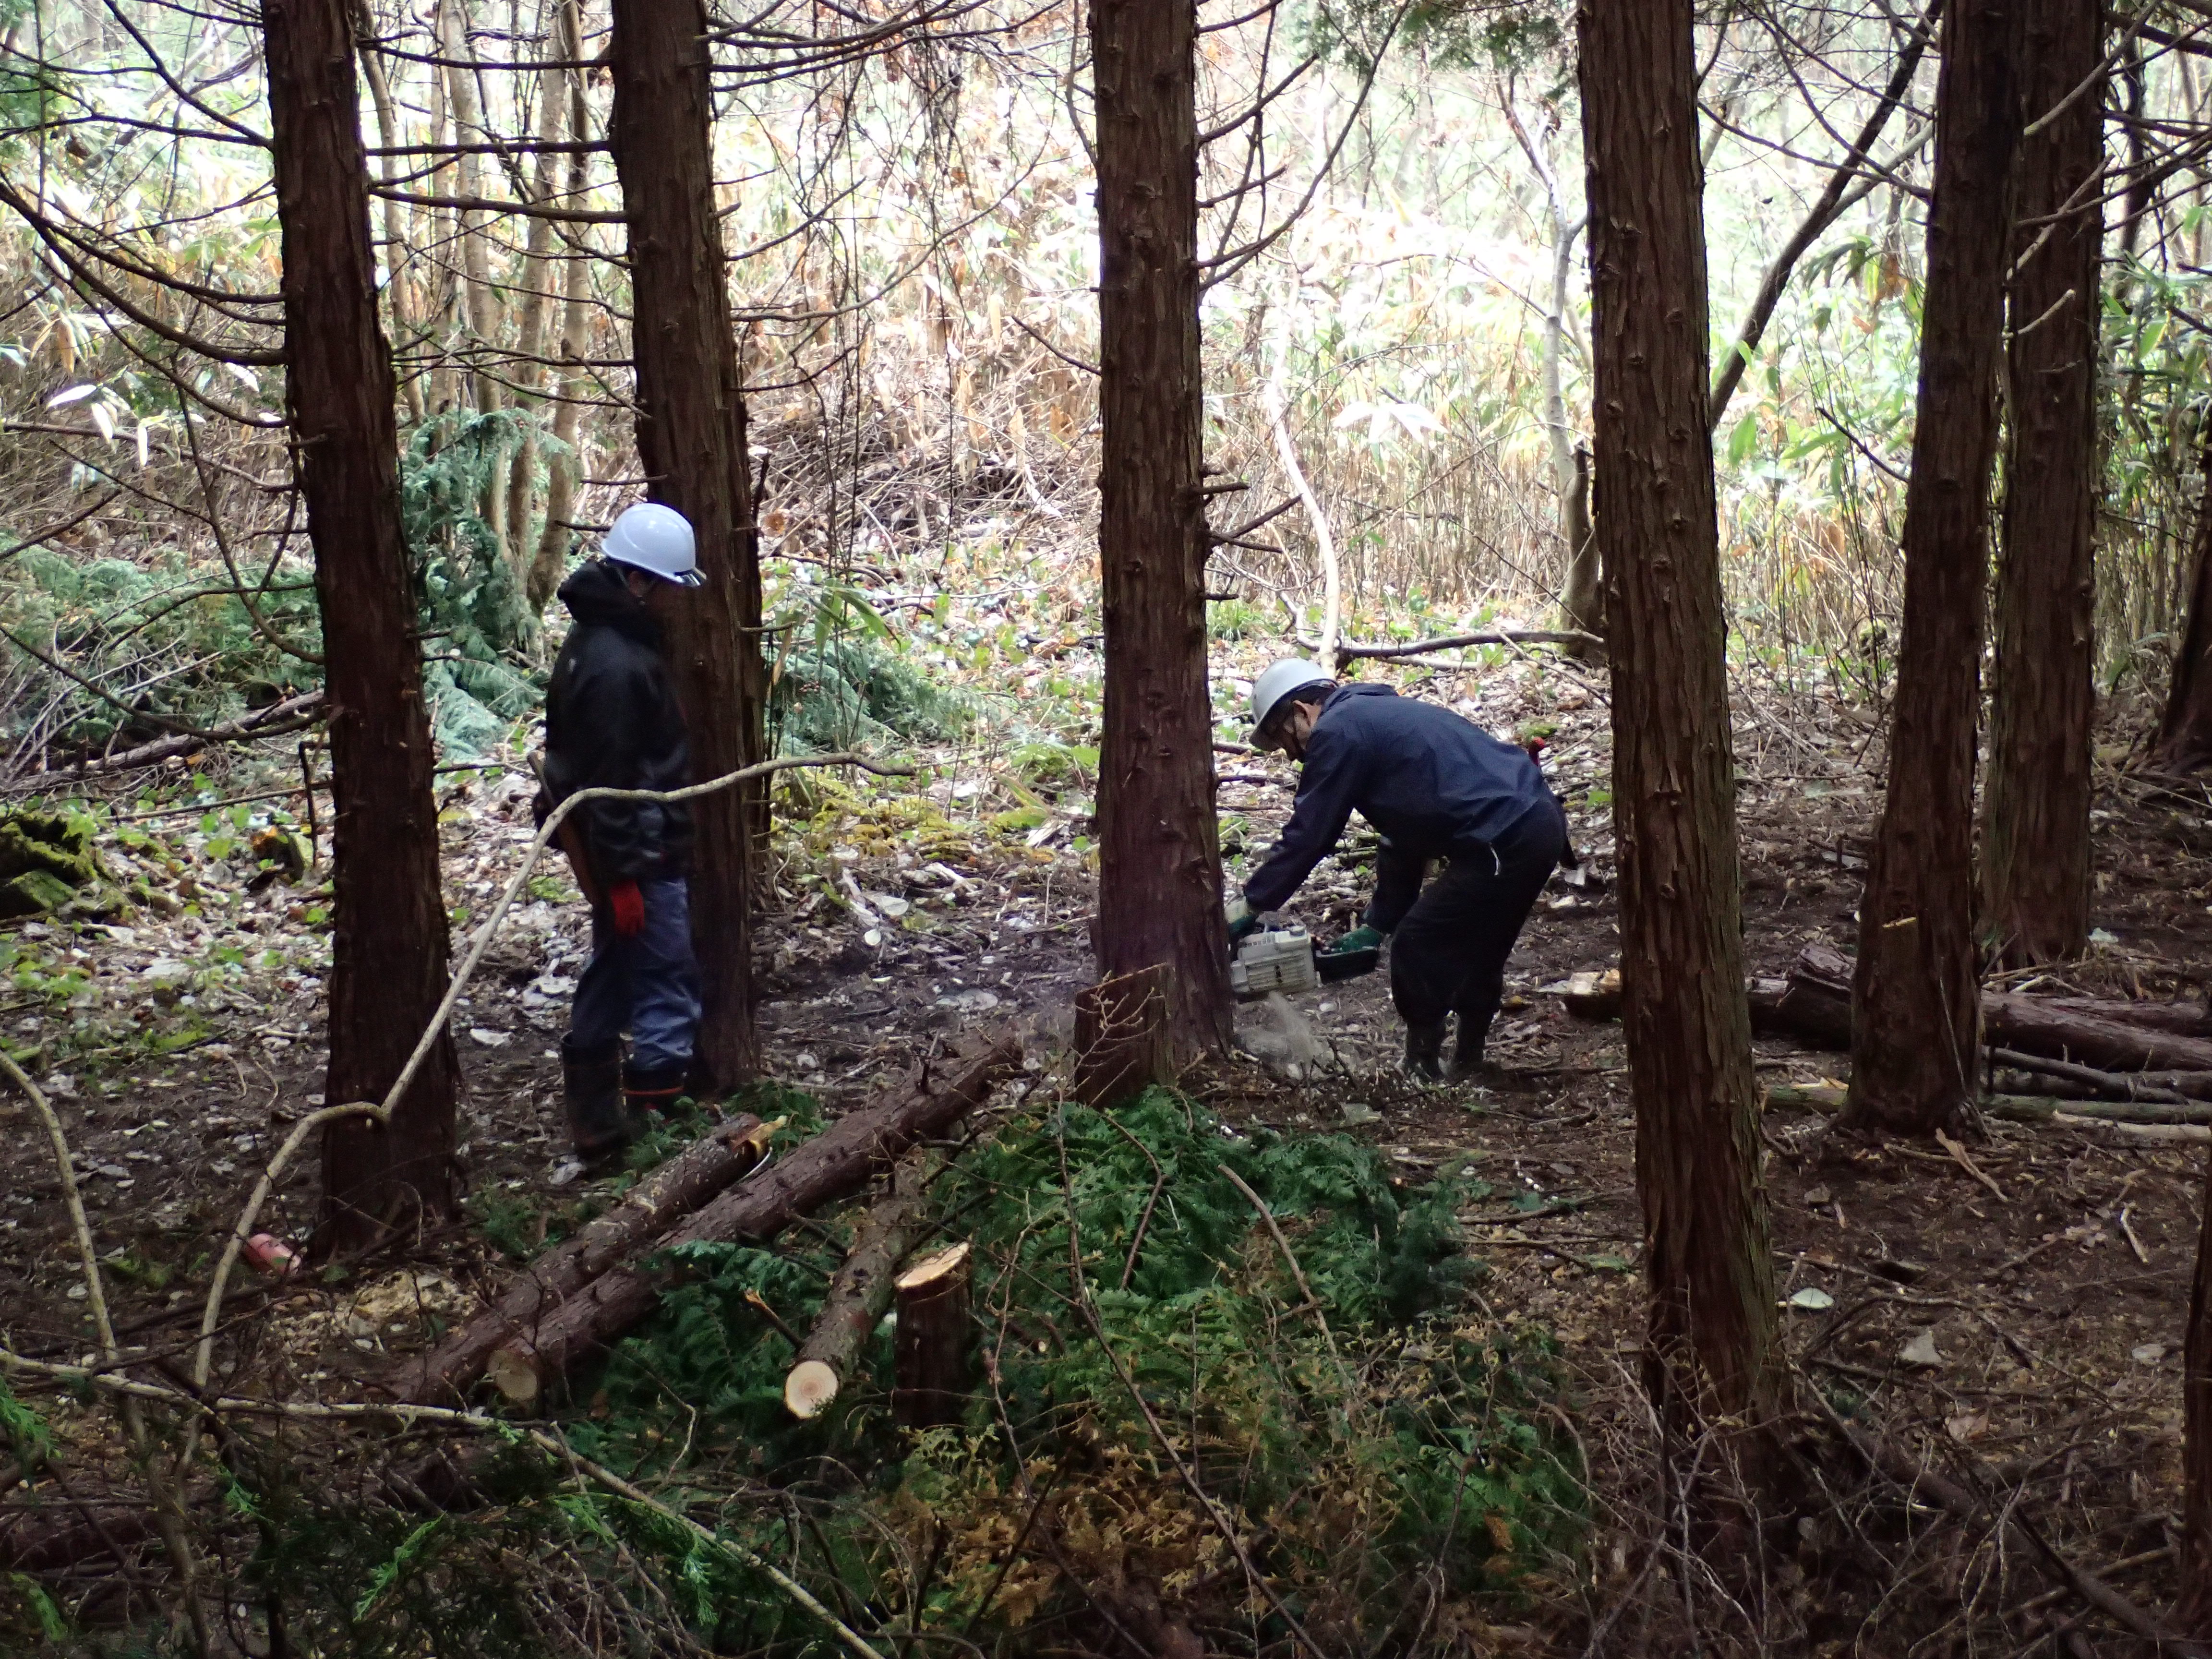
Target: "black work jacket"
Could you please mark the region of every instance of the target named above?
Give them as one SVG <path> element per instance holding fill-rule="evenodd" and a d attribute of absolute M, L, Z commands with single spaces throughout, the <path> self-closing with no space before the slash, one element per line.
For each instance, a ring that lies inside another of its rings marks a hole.
<path fill-rule="evenodd" d="M 622 573 L 602 560 L 577 569 L 558 592 L 575 621 L 556 658 L 547 692 L 544 810 L 578 790 L 594 787 L 666 790 L 692 782 L 686 729 L 663 651 L 661 628 L 626 586 Z M 600 882 L 666 879 L 688 874 L 693 839 L 692 815 L 687 804 L 598 801 L 579 807 L 592 874 Z"/>
<path fill-rule="evenodd" d="M 1355 809 L 1380 831 L 1397 854 L 1415 860 L 1493 849 L 1540 811 L 1546 824 L 1556 824 L 1553 799 L 1540 769 L 1523 750 L 1492 737 L 1462 717 L 1434 704 L 1398 696 L 1383 684 L 1354 684 L 1340 687 L 1328 697 L 1308 738 L 1292 815 L 1279 840 L 1246 884 L 1246 900 L 1255 913 L 1273 910 L 1286 902 L 1337 842 Z"/>

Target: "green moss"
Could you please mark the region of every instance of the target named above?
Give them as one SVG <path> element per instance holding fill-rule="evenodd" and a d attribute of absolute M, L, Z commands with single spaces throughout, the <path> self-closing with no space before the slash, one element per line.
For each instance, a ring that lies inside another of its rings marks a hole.
<path fill-rule="evenodd" d="M 66 904 L 76 896 L 74 889 L 63 880 L 44 869 L 28 870 L 0 884 L 0 919 L 44 914 Z"/>

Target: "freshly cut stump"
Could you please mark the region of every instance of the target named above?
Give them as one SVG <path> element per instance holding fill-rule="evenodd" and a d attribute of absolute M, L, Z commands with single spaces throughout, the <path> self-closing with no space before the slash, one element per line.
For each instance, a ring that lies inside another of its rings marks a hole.
<path fill-rule="evenodd" d="M 875 1328 L 892 1303 L 898 1265 L 925 1235 L 929 1220 L 923 1192 L 943 1161 L 934 1149 L 925 1147 L 908 1155 L 893 1172 L 890 1192 L 873 1206 L 859 1228 L 847 1258 L 832 1280 L 821 1313 L 787 1374 L 784 1398 L 788 1410 L 801 1420 L 816 1417 L 835 1401 Z"/>
<path fill-rule="evenodd" d="M 971 1245 L 964 1242 L 923 1259 L 896 1280 L 897 1323 L 895 1345 L 894 1419 L 907 1427 L 923 1428 L 956 1423 L 961 1419 L 972 1390 L 972 1328 L 969 1308 Z"/>

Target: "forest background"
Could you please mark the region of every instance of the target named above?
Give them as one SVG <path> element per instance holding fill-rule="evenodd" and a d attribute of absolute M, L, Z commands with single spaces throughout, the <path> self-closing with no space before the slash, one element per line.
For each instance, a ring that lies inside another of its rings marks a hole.
<path fill-rule="evenodd" d="M 1000 841 L 1089 859 L 1101 715 L 1097 257 L 1086 16 L 1079 6 L 793 7 L 712 19 L 714 194 L 750 422 L 769 744 L 787 758 L 857 748 L 925 763 L 882 794 Z M 301 504 L 276 304 L 278 225 L 258 16 L 212 7 L 31 3 L 2 12 L 0 512 L 6 787 L 90 825 L 109 864 L 302 875 L 317 857 L 314 793 L 265 800 L 309 769 L 327 639 Z M 1244 677 L 1284 651 L 1591 624 L 1571 556 L 1592 378 L 1578 105 L 1568 10 L 1540 4 L 1209 12 L 1199 39 L 1206 459 L 1253 503 L 1207 567 L 1217 740 L 1238 741 Z M 623 196 L 609 152 L 608 18 L 588 5 L 434 3 L 355 15 L 381 320 L 397 371 L 398 482 L 441 775 L 475 783 L 520 760 L 560 622 L 548 601 L 568 563 L 641 489 Z M 1899 540 L 1918 380 L 1936 61 L 1922 15 L 1869 5 L 1705 7 L 1698 38 L 1714 363 L 1774 295 L 1715 427 L 1729 662 L 1747 706 L 1835 710 L 1863 757 L 1889 714 L 1904 577 Z M 2096 665 L 2107 765 L 2148 741 L 2183 629 L 2203 494 L 2204 13 L 2173 3 L 2131 11 L 2114 33 L 2108 152 L 2128 181 L 2110 204 L 2099 348 Z M 905 1559 L 912 1605 L 890 1612 L 851 1494 L 732 1524 L 738 1557 L 653 1532 L 678 1523 L 604 1485 L 588 1523 L 651 1558 L 613 1624 L 749 1650 L 826 1638 L 726 1610 L 756 1586 L 776 1525 L 817 1553 L 803 1576 L 849 1622 L 932 1630 L 931 1568 Z M 286 1547 L 265 1528 L 243 1580 L 268 1589 L 240 1645 L 275 1651 L 270 1606 L 390 1650 L 466 1626 L 425 1534 L 331 1505 L 300 1524 L 352 1573 L 346 1595 L 308 1589 L 269 1565 Z M 1532 1438 L 1549 1373 L 1503 1353 L 1486 1362 L 1486 1412 L 1508 1400 L 1483 1525 L 1503 1565 L 1450 1591 L 1490 1610 L 1587 1578 L 1567 1452 Z M 946 1463 L 929 1499 L 988 1536 L 944 1583 L 970 1632 L 991 1611 L 1011 1642 L 1081 1570 L 1014 1568 L 1042 1504 Z M 109 1030 L 53 935 L 25 930 L 3 947 L 27 1012 L 7 1043 L 27 1067 L 96 1076 Z M 1463 1523 L 1458 1487 L 1408 1540 L 1376 1523 L 1358 1595 L 1328 1603 L 1318 1529 L 1296 1604 L 1331 1643 L 1382 1640 L 1360 1621 Z M 781 875 L 848 908 L 833 850 L 868 811 L 834 785 L 793 781 L 775 793 Z M 238 962 L 313 987 L 327 961 L 323 896 L 309 890 L 294 939 Z M 1243 1170 L 1287 1215 L 1372 1170 Z M 1428 1458 L 1450 1424 L 1321 1426 L 1356 1468 L 1393 1436 Z M 771 1261 L 724 1262 L 720 1298 L 799 1297 Z M 46 1638 L 106 1620 L 28 1586 L 22 1616 Z M 626 1470 L 661 1425 L 615 1382 Z M 1249 1612 L 1255 1645 L 1310 1640 L 1281 1601 Z M 1443 1618 L 1408 1639 L 1481 1649 L 1489 1626 Z M 1604 827 L 1607 781 L 1585 773 L 1570 796 L 1580 823 Z M 72 902 L 27 870 L 9 872 L 27 911 Z M 1000 1203 L 1053 1171 L 994 1168 Z M 653 1602 L 687 1576 L 708 1588 L 681 1614 Z M 1510 641 L 1472 660 L 1502 675 L 1529 660 Z M 478 1532 L 447 1559 L 496 1559 L 501 1544 Z M 1404 1261 L 1350 1265 L 1376 1291 Z M 1164 1119 L 1146 1130 L 1151 1158 L 1179 1133 Z M 1228 1571 L 1210 1544 L 1184 1577 Z"/>

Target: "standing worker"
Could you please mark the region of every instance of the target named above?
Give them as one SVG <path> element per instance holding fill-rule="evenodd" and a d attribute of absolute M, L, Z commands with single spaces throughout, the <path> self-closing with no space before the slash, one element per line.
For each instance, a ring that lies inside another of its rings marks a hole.
<path fill-rule="evenodd" d="M 670 1107 L 685 1090 L 702 1004 L 689 918 L 687 879 L 694 832 L 690 808 L 684 803 L 588 801 L 564 821 L 561 839 L 592 914 L 592 953 L 580 979 L 562 1048 L 564 1105 L 577 1158 L 587 1169 L 605 1167 L 630 1143 L 636 1111 Z M 546 700 L 546 748 L 538 817 L 571 794 L 589 787 L 676 790 L 691 782 L 686 728 L 663 652 L 663 622 L 684 591 L 702 586 L 692 528 L 678 512 L 659 504 L 636 504 L 622 513 L 601 544 L 600 557 L 577 569 L 558 590 L 574 622 L 555 661 Z M 633 1038 L 628 1065 L 621 1058 L 624 1029 Z"/>
<path fill-rule="evenodd" d="M 1355 809 L 1381 833 L 1376 890 L 1361 927 L 1336 942 L 1334 951 L 1371 950 L 1390 937 L 1393 1001 L 1407 1026 L 1406 1069 L 1421 1081 L 1441 1081 L 1447 1015 L 1459 1016 L 1453 1078 L 1479 1074 L 1489 1029 L 1503 1000 L 1504 966 L 1537 897 L 1567 847 L 1564 815 L 1534 761 L 1522 750 L 1493 738 L 1459 715 L 1374 684 L 1339 684 L 1316 664 L 1291 659 L 1271 665 L 1253 685 L 1254 744 L 1263 750 L 1279 748 L 1304 766 L 1291 817 L 1277 843 L 1226 908 L 1232 946 L 1257 927 L 1260 915 L 1284 905 L 1338 842 Z M 1429 861 L 1442 859 L 1444 870 L 1423 885 Z"/>

